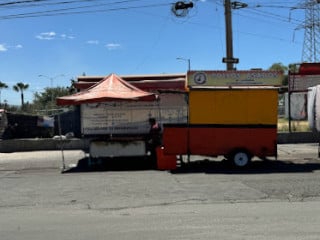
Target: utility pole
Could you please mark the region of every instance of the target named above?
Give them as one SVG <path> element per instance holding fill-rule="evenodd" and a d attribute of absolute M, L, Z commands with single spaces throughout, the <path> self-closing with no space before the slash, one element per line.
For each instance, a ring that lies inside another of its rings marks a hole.
<path fill-rule="evenodd" d="M 246 3 L 238 2 L 236 1 L 232 2 L 229 0 L 224 0 L 225 14 L 226 35 L 226 57 L 221 60 L 225 63 L 226 63 L 226 69 L 229 70 L 234 70 L 234 64 L 239 62 L 239 58 L 234 58 L 233 53 L 233 44 L 232 23 L 232 9 L 237 9 L 244 8 L 248 6 Z"/>
<path fill-rule="evenodd" d="M 224 60 L 222 61 L 226 63 L 226 70 L 233 70 L 234 68 L 232 58 L 233 60 L 233 44 L 232 25 L 232 18 L 231 5 L 231 1 L 229 0 L 225 0 L 225 4 L 224 2 L 225 8 L 225 17 L 226 35 L 226 58 L 222 59 Z"/>
<path fill-rule="evenodd" d="M 232 1 L 230 0 L 224 0 L 225 13 L 226 39 L 226 56 L 222 60 L 223 63 L 226 63 L 226 69 L 229 70 L 235 70 L 234 65 L 234 64 L 239 63 L 239 59 L 238 58 L 234 58 L 233 53 L 233 46 L 232 25 L 232 9 L 237 9 L 244 8 L 248 6 L 248 4 L 237 1 L 230 2 Z M 193 8 L 193 3 L 191 0 L 190 2 L 178 1 L 172 5 L 172 11 L 176 17 L 184 17 L 187 15 L 188 11 L 189 8 Z M 190 59 L 189 61 L 189 71 L 190 69 Z"/>

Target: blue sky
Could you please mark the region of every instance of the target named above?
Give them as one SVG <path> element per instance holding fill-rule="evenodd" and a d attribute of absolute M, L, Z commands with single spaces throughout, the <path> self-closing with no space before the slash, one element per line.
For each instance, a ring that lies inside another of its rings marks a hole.
<path fill-rule="evenodd" d="M 142 74 L 183 73 L 187 71 L 187 60 L 176 60 L 180 58 L 189 59 L 193 70 L 225 70 L 227 66 L 221 61 L 226 54 L 224 9 L 222 0 L 202 0 L 194 1 L 194 8 L 190 9 L 185 17 L 177 17 L 171 12 L 172 0 L 86 0 L 63 1 L 59 0 L 30 0 L 23 4 L 13 0 L 0 0 L 0 80 L 10 87 L 1 91 L 1 101 L 7 100 L 9 104 L 20 104 L 20 95 L 12 90 L 12 86 L 18 82 L 28 83 L 30 87 L 25 93 L 25 101 L 32 102 L 33 94 L 51 86 L 69 86 L 71 79 L 83 74 L 90 75 L 107 75 L 114 73 L 121 75 Z M 250 0 L 243 0 L 249 7 L 233 10 L 233 46 L 234 57 L 239 58 L 238 70 L 247 70 L 253 68 L 268 69 L 273 63 L 280 62 L 285 65 L 301 62 L 304 33 L 302 26 L 304 19 L 304 10 L 291 10 L 302 1 Z M 60 15 L 48 16 L 40 16 L 57 13 Z M 75 10 L 78 14 L 69 14 Z M 82 11 L 92 11 L 87 14 Z M 33 13 L 32 18 L 28 14 Z"/>

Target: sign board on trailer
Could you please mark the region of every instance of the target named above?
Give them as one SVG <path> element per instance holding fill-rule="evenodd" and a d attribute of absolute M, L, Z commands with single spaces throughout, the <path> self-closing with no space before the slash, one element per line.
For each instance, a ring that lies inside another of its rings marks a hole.
<path fill-rule="evenodd" d="M 189 71 L 187 77 L 188 82 L 188 86 L 246 86 L 250 85 L 261 86 L 279 86 L 282 84 L 283 76 L 282 72 L 276 71 L 252 70 L 248 71 L 237 71 L 234 70 L 230 71 Z"/>
<path fill-rule="evenodd" d="M 152 117 L 156 118 L 158 122 L 162 124 L 167 123 L 187 123 L 187 99 L 186 94 L 179 93 L 164 93 L 160 95 L 160 100 L 157 102 L 135 101 L 113 101 L 100 103 L 86 104 L 81 104 L 81 127 L 83 135 L 111 135 L 122 134 L 126 135 L 135 134 L 147 134 L 149 130 L 148 118 Z"/>

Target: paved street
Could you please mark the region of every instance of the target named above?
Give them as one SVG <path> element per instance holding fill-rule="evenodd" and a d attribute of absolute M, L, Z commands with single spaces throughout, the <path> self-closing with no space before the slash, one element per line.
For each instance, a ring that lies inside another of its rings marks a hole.
<path fill-rule="evenodd" d="M 173 172 L 152 170 L 145 167 L 140 163 L 141 168 L 133 167 L 126 159 L 127 166 L 122 168 L 114 164 L 106 165 L 111 168 L 89 170 L 84 165 L 85 155 L 82 151 L 64 151 L 65 164 L 72 169 L 61 175 L 62 155 L 60 151 L 50 151 L 15 153 L 0 153 L 0 232 L 1 240 L 28 239 L 78 239 L 216 239 L 319 239 L 320 209 L 320 163 L 317 144 L 278 145 L 279 160 L 262 161 L 255 159 L 250 169 L 242 170 L 230 169 L 227 163 L 214 160 L 205 160 L 199 156 L 192 158 L 192 163 L 188 166 Z"/>

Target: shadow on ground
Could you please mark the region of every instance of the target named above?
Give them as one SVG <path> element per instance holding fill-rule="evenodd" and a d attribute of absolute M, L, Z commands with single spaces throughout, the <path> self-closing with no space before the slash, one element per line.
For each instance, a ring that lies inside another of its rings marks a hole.
<path fill-rule="evenodd" d="M 237 168 L 233 166 L 226 160 L 222 161 L 211 161 L 206 159 L 192 162 L 184 165 L 177 169 L 171 172 L 175 174 L 199 173 L 214 174 L 258 174 L 265 173 L 263 174 L 274 173 L 297 173 L 312 172 L 316 170 L 320 170 L 320 162 L 313 161 L 302 163 L 297 163 L 292 161 L 276 160 L 260 160 L 252 161 L 250 165 L 244 168 Z"/>
<path fill-rule="evenodd" d="M 87 158 L 80 159 L 77 164 L 76 166 L 68 167 L 67 165 L 67 169 L 63 172 L 66 173 L 86 172 L 93 171 L 139 171 L 156 169 L 155 165 L 150 158 L 111 158 L 98 160 L 93 162 L 88 160 L 90 159 L 86 157 Z"/>
<path fill-rule="evenodd" d="M 183 164 L 174 170 L 170 171 L 173 174 L 203 173 L 210 174 L 239 174 L 284 173 L 297 173 L 312 172 L 320 169 L 320 161 L 314 160 L 307 161 L 300 163 L 287 160 L 258 160 L 252 161 L 249 167 L 241 169 L 233 167 L 227 160 L 219 161 L 214 161 L 206 159 L 201 159 Z M 67 168 L 63 173 L 91 172 L 92 171 L 133 171 L 156 170 L 155 164 L 151 160 L 150 158 L 120 158 L 104 159 L 92 165 L 88 164 L 88 158 L 83 158 L 78 161 L 77 165 Z"/>

